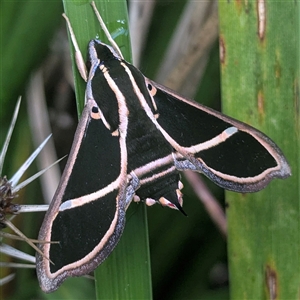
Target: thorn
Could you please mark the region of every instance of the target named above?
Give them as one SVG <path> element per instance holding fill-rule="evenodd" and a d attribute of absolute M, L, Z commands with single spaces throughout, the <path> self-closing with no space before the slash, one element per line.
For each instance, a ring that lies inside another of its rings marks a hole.
<path fill-rule="evenodd" d="M 20 106 L 21 100 L 21 95 L 18 99 L 13 116 L 5 141 L 0 154 L 0 175 L 1 175 L 3 167 L 6 154 L 8 146 L 9 145 L 12 134 L 17 118 Z"/>
<path fill-rule="evenodd" d="M 23 164 L 9 181 L 10 182 L 13 189 L 15 188 L 20 179 L 36 157 L 44 147 L 46 143 L 47 143 L 51 136 L 50 134 L 40 145 L 30 156 Z"/>

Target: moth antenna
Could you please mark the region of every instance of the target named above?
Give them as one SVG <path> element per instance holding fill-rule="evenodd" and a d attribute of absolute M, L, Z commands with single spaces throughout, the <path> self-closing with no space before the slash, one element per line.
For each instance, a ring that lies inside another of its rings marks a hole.
<path fill-rule="evenodd" d="M 81 52 L 78 45 L 76 38 L 69 19 L 64 12 L 62 15 L 65 18 L 72 42 L 73 45 L 75 50 L 75 58 L 77 67 L 80 74 L 83 79 L 87 82 L 87 78 L 88 78 L 86 66 Z"/>
<path fill-rule="evenodd" d="M 116 43 L 113 39 L 108 30 L 97 8 L 93 0 L 91 3 L 91 4 L 102 29 L 104 32 L 110 43 L 119 56 L 123 59 L 125 59 L 124 58 L 120 49 Z"/>

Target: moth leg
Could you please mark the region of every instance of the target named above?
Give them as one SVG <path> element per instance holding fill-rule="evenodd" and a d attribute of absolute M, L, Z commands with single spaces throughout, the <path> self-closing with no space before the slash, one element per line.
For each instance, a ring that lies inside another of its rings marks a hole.
<path fill-rule="evenodd" d="M 184 157 L 178 153 L 173 153 L 172 156 L 173 156 L 175 168 L 180 171 L 186 170 L 190 170 L 199 172 L 199 169 L 192 163 L 188 160 L 184 159 Z M 178 158 L 176 157 L 180 158 L 180 156 L 183 160 L 176 159 Z"/>
<path fill-rule="evenodd" d="M 140 181 L 139 179 L 134 172 L 131 172 L 128 176 L 128 185 L 126 189 L 126 194 L 125 207 L 126 211 L 133 199 L 135 202 L 139 202 L 140 201 L 139 197 L 135 195 L 135 191 L 140 187 Z"/>

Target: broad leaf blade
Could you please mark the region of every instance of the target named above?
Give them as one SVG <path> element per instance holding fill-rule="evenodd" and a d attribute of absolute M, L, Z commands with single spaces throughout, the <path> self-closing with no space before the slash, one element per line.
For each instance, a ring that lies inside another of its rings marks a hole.
<path fill-rule="evenodd" d="M 285 180 L 275 180 L 264 190 L 258 193 L 244 195 L 227 192 L 228 241 L 231 293 L 231 299 L 295 299 L 299 297 L 300 266 L 299 253 L 300 240 L 299 231 L 299 153 L 300 149 L 299 136 L 299 98 L 297 94 L 299 85 L 299 12 L 298 3 L 261 1 L 259 5 L 255 2 L 229 2 L 219 1 L 220 17 L 220 30 L 222 73 L 222 91 L 224 112 L 258 128 L 271 137 L 279 146 L 285 154 L 292 168 L 292 177 Z"/>

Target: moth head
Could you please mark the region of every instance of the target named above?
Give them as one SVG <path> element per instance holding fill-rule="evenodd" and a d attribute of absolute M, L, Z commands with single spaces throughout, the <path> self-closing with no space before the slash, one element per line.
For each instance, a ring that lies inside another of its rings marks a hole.
<path fill-rule="evenodd" d="M 91 40 L 88 46 L 88 60 L 86 64 L 88 71 L 90 70 L 91 66 L 95 64 L 99 65 L 100 64 L 104 64 L 109 61 L 114 60 L 118 60 L 118 61 L 122 60 L 122 59 L 116 51 L 110 46 L 103 43 L 98 40 L 94 39 L 95 40 Z"/>

